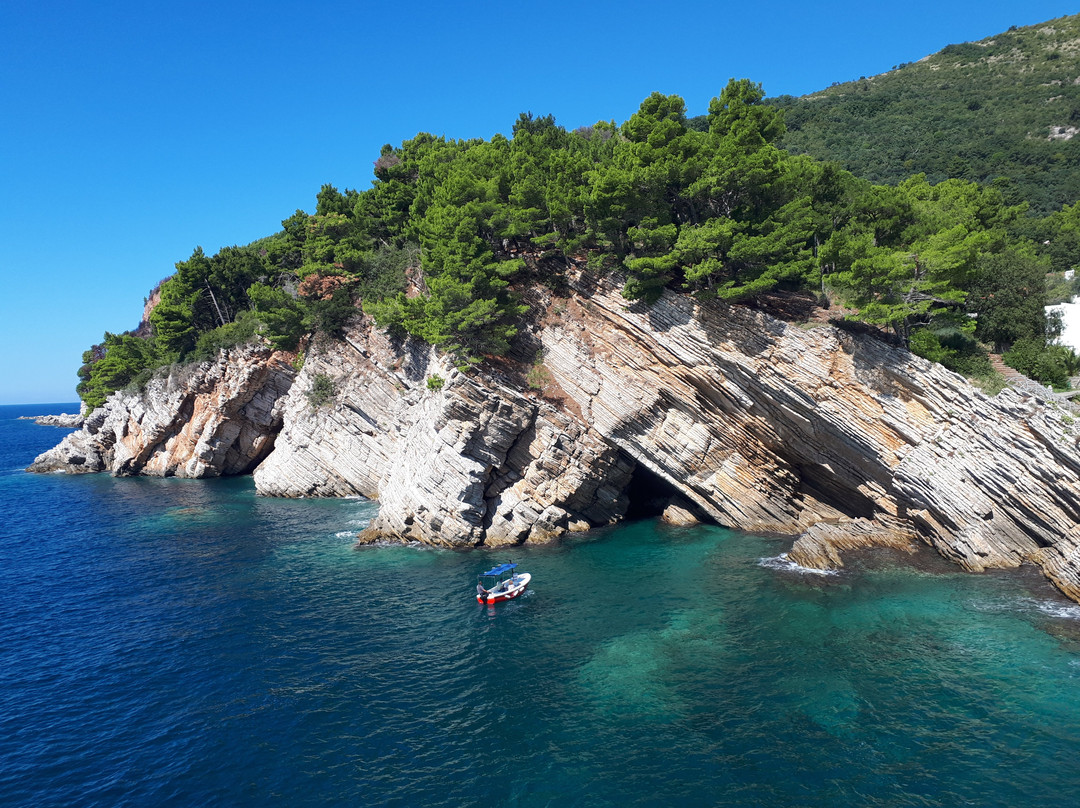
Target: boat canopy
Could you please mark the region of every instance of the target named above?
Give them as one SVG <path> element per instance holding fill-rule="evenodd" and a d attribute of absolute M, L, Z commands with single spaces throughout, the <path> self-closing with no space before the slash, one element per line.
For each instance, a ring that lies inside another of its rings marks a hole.
<path fill-rule="evenodd" d="M 499 565 L 488 571 L 481 574 L 483 576 L 498 576 L 516 568 L 517 564 L 511 562 Z"/>

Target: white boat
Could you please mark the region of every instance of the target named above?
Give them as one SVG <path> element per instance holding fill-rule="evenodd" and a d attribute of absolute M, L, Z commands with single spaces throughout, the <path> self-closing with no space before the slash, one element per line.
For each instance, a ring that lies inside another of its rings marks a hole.
<path fill-rule="evenodd" d="M 519 573 L 515 571 L 518 564 L 511 562 L 507 562 L 479 575 L 476 593 L 477 601 L 482 604 L 492 604 L 516 598 L 524 592 L 531 580 L 531 574 L 526 572 Z"/>

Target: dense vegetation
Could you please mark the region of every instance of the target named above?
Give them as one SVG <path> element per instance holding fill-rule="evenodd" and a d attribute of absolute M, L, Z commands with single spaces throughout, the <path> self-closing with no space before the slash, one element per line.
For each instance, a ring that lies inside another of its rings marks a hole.
<path fill-rule="evenodd" d="M 328 185 L 318 195 L 315 215 L 298 211 L 283 223 L 282 232 L 244 247 L 228 247 L 210 258 L 198 247 L 189 259 L 176 264 L 176 273 L 159 286 L 160 301 L 150 313 L 150 337 L 106 333 L 103 342 L 84 353 L 78 393 L 90 409 L 100 405 L 110 393 L 125 386 L 142 384 L 158 367 L 212 358 L 221 348 L 261 339 L 278 349 L 296 350 L 304 337 L 311 334 L 338 335 L 345 322 L 356 313 L 356 303 L 364 297 L 382 298 L 405 288 L 406 270 L 417 262 L 415 246 L 380 243 L 368 238 L 352 210 L 360 196 L 354 192 L 342 194 Z"/>
<path fill-rule="evenodd" d="M 788 150 L 838 162 L 857 175 L 875 182 L 894 184 L 916 173 L 924 173 L 933 184 L 952 178 L 999 184 L 1009 201 L 1028 201 L 1035 213 L 1046 214 L 1080 198 L 1080 138 L 1072 137 L 1080 131 L 1080 15 L 1023 28 L 1016 28 L 982 41 L 951 45 L 926 59 L 897 66 L 889 73 L 834 85 L 824 91 L 799 98 L 784 96 L 771 101 L 784 110 L 788 129 L 782 145 Z"/>
<path fill-rule="evenodd" d="M 735 303 L 784 289 L 808 289 L 846 303 L 856 318 L 885 330 L 915 351 L 972 375 L 990 372 L 981 342 L 1005 350 L 1021 345 L 1026 364 L 1045 380 L 1063 384 L 1068 370 L 1047 345 L 1054 332 L 1043 313 L 1048 269 L 1073 266 L 1080 243 L 1080 210 L 1073 207 L 1038 221 L 996 187 L 954 178 L 935 184 L 919 174 L 894 185 L 875 185 L 833 164 L 779 149 L 785 130 L 782 111 L 764 103 L 760 85 L 734 79 L 711 104 L 703 126 L 691 127 L 682 98 L 653 93 L 622 126 L 606 122 L 568 132 L 548 116 L 520 115 L 510 137 L 454 141 L 422 133 L 396 147 L 383 146 L 371 188 L 360 191 L 322 187 L 312 216 L 298 210 L 274 236 L 208 257 L 198 248 L 161 287 L 149 338 L 112 334 L 85 355 L 79 392 L 89 406 L 99 405 L 110 391 L 143 378 L 160 365 L 209 357 L 221 347 L 261 337 L 280 349 L 296 349 L 310 333 L 334 336 L 360 305 L 383 326 L 427 341 L 454 355 L 463 367 L 509 350 L 526 312 L 520 292 L 532 282 L 556 283 L 551 266 L 587 263 L 594 271 L 624 273 L 626 297 L 651 302 L 666 288 Z M 1040 253 L 1037 238 L 1053 231 L 1055 254 Z"/>

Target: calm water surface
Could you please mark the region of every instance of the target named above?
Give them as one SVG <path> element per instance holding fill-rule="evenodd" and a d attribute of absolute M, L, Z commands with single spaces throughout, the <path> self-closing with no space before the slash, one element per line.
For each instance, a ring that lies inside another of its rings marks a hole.
<path fill-rule="evenodd" d="M 1028 806 L 1069 804 L 1080 788 L 1080 608 L 1062 600 L 1033 573 L 964 575 L 929 557 L 869 556 L 837 576 L 801 573 L 773 560 L 789 543 L 712 528 L 671 529 L 644 521 L 550 547 L 464 553 L 415 547 L 353 548 L 352 535 L 370 520 L 375 507 L 366 501 L 288 501 L 257 498 L 250 480 L 193 481 L 26 474 L 21 469 L 64 434 L 14 417 L 71 407 L 0 407 L 0 804 L 7 806 L 303 805 L 712 806 Z M 472 599 L 477 573 L 510 555 L 535 576 L 522 600 L 485 608 Z"/>

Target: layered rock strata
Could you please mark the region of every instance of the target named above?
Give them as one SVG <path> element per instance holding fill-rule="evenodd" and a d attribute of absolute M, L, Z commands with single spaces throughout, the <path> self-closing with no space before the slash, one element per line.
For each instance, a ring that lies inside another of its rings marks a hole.
<path fill-rule="evenodd" d="M 873 545 L 908 549 L 921 540 L 970 571 L 1033 562 L 1067 595 L 1080 601 L 1080 454 L 1077 430 L 1065 405 L 1011 390 L 990 399 L 949 371 L 872 338 L 829 327 L 796 327 L 755 311 L 668 293 L 651 305 L 626 303 L 617 280 L 580 273 L 565 297 L 533 292 L 537 319 L 519 347 L 519 361 L 489 361 L 479 370 L 461 373 L 425 345 L 393 339 L 365 322 L 356 322 L 343 340 L 314 345 L 295 383 L 289 366 L 256 349 L 203 367 L 195 384 L 159 380 L 143 398 L 116 396 L 58 449 L 38 460 L 37 471 L 61 467 L 129 473 L 206 475 L 247 470 L 274 448 L 254 473 L 259 493 L 278 496 L 366 496 L 380 499 L 380 513 L 363 538 L 413 539 L 450 546 L 492 545 L 542 540 L 612 522 L 646 501 L 673 522 L 709 520 L 729 527 L 794 536 L 790 559 L 809 567 L 841 566 L 844 552 Z"/>
<path fill-rule="evenodd" d="M 583 276 L 578 297 L 542 331 L 546 365 L 595 431 L 650 468 L 718 523 L 749 530 L 801 534 L 789 556 L 799 564 L 822 568 L 839 565 L 844 550 L 869 546 L 901 547 L 917 537 L 971 571 L 1035 562 L 1064 593 L 1080 601 L 1080 454 L 1073 414 L 1029 394 L 1008 391 L 989 399 L 956 374 L 881 342 L 828 327 L 805 329 L 744 309 L 702 303 L 667 293 L 652 307 L 626 305 L 610 282 L 591 286 Z"/>
<path fill-rule="evenodd" d="M 82 429 L 67 436 L 59 445 L 38 457 L 28 470 L 36 472 L 66 471 L 74 473 L 107 471 L 118 476 L 137 475 L 201 478 L 250 472 L 270 451 L 282 421 L 278 403 L 289 389 L 296 374 L 290 362 L 294 355 L 273 352 L 264 347 L 249 346 L 224 352 L 214 361 L 189 366 L 152 379 L 140 393 L 117 392 L 85 419 Z"/>
<path fill-rule="evenodd" d="M 909 547 L 920 539 L 971 571 L 1034 562 L 1067 594 L 1080 600 L 1080 456 L 1070 415 L 1026 394 L 1011 392 L 989 399 L 956 374 L 874 339 L 829 327 L 802 328 L 756 312 L 667 293 L 653 305 L 627 304 L 615 282 L 582 275 L 571 297 L 533 301 L 547 313 L 531 335 L 542 358 L 530 387 L 523 370 L 459 374 L 422 347 L 395 344 L 366 328 L 310 361 L 286 406 L 285 428 L 274 453 L 255 474 L 260 492 L 279 495 L 363 494 L 380 498 L 381 512 L 366 537 L 412 538 L 452 546 L 532 541 L 603 523 L 624 513 L 636 479 L 682 501 L 681 509 L 725 526 L 797 536 L 790 558 L 813 568 L 840 565 L 844 551 L 867 546 Z M 339 393 L 331 407 L 313 411 L 301 393 L 317 372 L 332 376 Z"/>
<path fill-rule="evenodd" d="M 363 322 L 342 341 L 313 349 L 284 407 L 285 427 L 273 453 L 254 473 L 259 493 L 278 496 L 362 495 L 380 499 L 380 514 L 363 538 L 413 539 L 449 546 L 516 543 L 541 540 L 614 521 L 624 513 L 632 463 L 571 415 L 491 372 L 474 377 L 462 374 L 422 344 L 395 341 Z M 310 393 L 319 375 L 330 379 L 334 392 L 331 401 L 322 406 L 312 405 Z"/>

